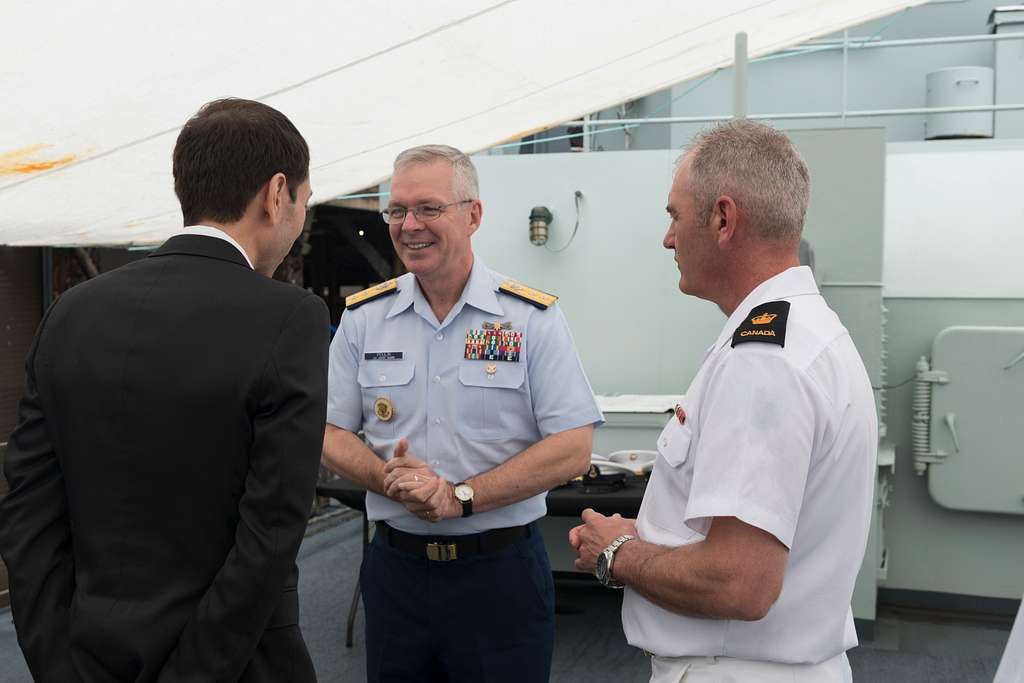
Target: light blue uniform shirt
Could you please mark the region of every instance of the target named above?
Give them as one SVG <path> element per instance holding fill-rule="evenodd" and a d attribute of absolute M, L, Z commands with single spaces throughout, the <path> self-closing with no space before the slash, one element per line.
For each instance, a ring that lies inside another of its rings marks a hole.
<path fill-rule="evenodd" d="M 412 273 L 398 277 L 398 292 L 345 311 L 330 350 L 327 422 L 355 433 L 362 429 L 368 446 L 385 461 L 391 458 L 400 437 L 409 439 L 410 453 L 426 462 L 436 473 L 455 484 L 492 469 L 549 435 L 586 425 L 599 425 L 604 422 L 577 354 L 566 320 L 556 304 L 545 310 L 497 290 L 506 279 L 476 260 L 462 296 L 442 323 L 438 322 Z M 546 514 L 545 493 L 502 508 L 431 524 L 410 514 L 402 504 L 369 491 L 366 502 L 368 519 L 386 521 L 396 529 L 419 534 L 459 535 L 530 523 Z M 484 329 L 484 322 L 501 322 L 522 333 L 519 361 L 466 360 L 467 332 Z M 386 399 L 394 409 L 389 421 L 380 420 L 373 409 L 377 399 Z"/>

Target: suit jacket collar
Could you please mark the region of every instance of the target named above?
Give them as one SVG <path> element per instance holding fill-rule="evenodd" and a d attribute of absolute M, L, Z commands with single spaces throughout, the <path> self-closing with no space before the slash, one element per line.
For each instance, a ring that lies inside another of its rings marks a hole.
<path fill-rule="evenodd" d="M 169 255 L 190 255 L 216 259 L 229 262 L 250 269 L 249 265 L 242 254 L 232 245 L 222 239 L 200 235 L 177 235 L 169 239 L 159 248 L 150 254 L 150 257 L 159 257 Z"/>

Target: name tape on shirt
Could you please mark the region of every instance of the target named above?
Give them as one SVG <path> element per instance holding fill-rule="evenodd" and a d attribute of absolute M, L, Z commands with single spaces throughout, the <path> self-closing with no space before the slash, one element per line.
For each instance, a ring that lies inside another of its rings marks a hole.
<path fill-rule="evenodd" d="M 400 351 L 393 351 L 389 352 L 377 352 L 369 353 L 371 352 L 364 353 L 364 360 L 371 361 L 387 361 L 402 360 L 404 356 L 404 353 Z"/>
<path fill-rule="evenodd" d="M 754 308 L 735 331 L 732 340 L 732 348 L 741 343 L 754 342 L 770 343 L 785 346 L 786 329 L 790 305 L 789 301 L 776 301 L 762 304 Z"/>

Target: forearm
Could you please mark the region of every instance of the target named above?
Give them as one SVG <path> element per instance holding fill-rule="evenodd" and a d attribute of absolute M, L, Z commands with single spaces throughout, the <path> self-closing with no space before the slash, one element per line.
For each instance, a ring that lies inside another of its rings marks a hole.
<path fill-rule="evenodd" d="M 350 431 L 328 424 L 325 431 L 321 461 L 330 470 L 375 493 L 384 495 L 383 483 L 385 476 L 384 468 L 385 464 L 360 438 Z"/>
<path fill-rule="evenodd" d="M 70 631 L 69 612 L 75 588 L 71 530 L 63 473 L 50 434 L 36 382 L 35 357 L 40 338 L 52 307 L 44 319 L 26 361 L 25 393 L 19 405 L 17 427 L 11 435 L 3 468 L 10 491 L 0 498 L 0 552 L 8 567 L 12 614 L 17 630 L 18 640 L 34 680 L 44 683 L 71 680 L 72 674 L 69 652 Z"/>
<path fill-rule="evenodd" d="M 12 491 L 0 501 L 0 552 L 8 566 L 12 614 L 19 642 L 34 680 L 44 683 L 70 680 L 70 660 L 68 654 L 70 635 L 69 612 L 74 593 L 74 565 L 71 549 L 70 525 L 64 500 L 65 492 L 56 461 L 51 466 L 37 467 L 29 478 L 10 476 Z M 8 458 L 21 457 L 21 452 L 8 452 Z M 8 460 L 8 477 L 15 469 Z"/>
<path fill-rule="evenodd" d="M 548 436 L 495 468 L 468 480 L 474 491 L 473 512 L 482 512 L 506 506 L 548 491 L 586 472 L 591 456 L 593 427 L 588 425 Z"/>
<path fill-rule="evenodd" d="M 673 548 L 656 545 L 638 539 L 624 544 L 615 555 L 612 569 L 614 578 L 624 583 L 652 602 L 670 611 L 687 616 L 706 618 L 733 618 L 737 616 L 733 597 L 735 581 L 728 570 L 718 565 L 705 551 L 704 542 Z"/>
<path fill-rule="evenodd" d="M 194 608 L 156 680 L 162 683 L 202 680 L 239 680 L 277 608 L 293 586 L 289 584 L 306 527 L 315 490 L 325 424 L 326 390 L 327 310 L 320 298 L 310 295 L 298 303 L 284 323 L 257 385 L 261 387 L 252 416 L 253 435 L 243 492 L 237 504 L 238 516 L 233 544 L 218 571 Z"/>

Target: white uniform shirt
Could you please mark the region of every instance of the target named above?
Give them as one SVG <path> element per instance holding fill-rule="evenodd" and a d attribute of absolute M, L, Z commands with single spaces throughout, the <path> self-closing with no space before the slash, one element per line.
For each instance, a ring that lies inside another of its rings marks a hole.
<path fill-rule="evenodd" d="M 1024 683 L 1024 605 L 1019 610 L 1006 645 L 1002 658 L 993 683 Z"/>
<path fill-rule="evenodd" d="M 789 663 L 819 663 L 857 645 L 850 604 L 855 579 L 861 564 L 869 528 L 876 465 L 877 421 L 871 385 L 862 361 L 846 329 L 820 295 L 809 268 L 791 268 L 758 285 L 734 311 L 685 394 L 685 423 L 672 416 L 658 440 L 658 456 L 637 521 L 640 539 L 672 547 L 703 541 L 715 516 L 732 516 L 772 534 L 790 550 L 781 593 L 765 618 L 752 622 L 687 617 L 662 609 L 627 587 L 622 612 L 628 643 L 662 656 L 716 656 Z M 772 301 L 790 302 L 783 346 L 761 342 L 731 344 L 739 326 L 761 330 L 750 321 L 752 308 Z"/>
<path fill-rule="evenodd" d="M 398 292 L 345 311 L 330 349 L 327 422 L 355 433 L 362 428 L 367 445 L 383 460 L 390 459 L 401 436 L 409 439 L 410 453 L 426 462 L 437 474 L 452 482 L 461 482 L 497 466 L 549 435 L 586 425 L 599 425 L 604 421 L 577 354 L 565 318 L 556 303 L 545 310 L 497 290 L 505 279 L 476 259 L 462 296 L 443 322 L 438 322 L 412 273 L 398 277 Z M 399 530 L 419 534 L 458 535 L 530 523 L 546 514 L 545 493 L 505 507 L 436 523 L 425 522 L 408 512 L 402 504 L 369 491 L 366 502 L 369 520 L 383 520 Z M 521 345 L 513 360 L 472 359 L 466 343 L 484 336 L 487 322 L 507 324 Z M 377 399 L 386 399 L 394 408 L 389 420 L 381 420 L 373 410 Z"/>

